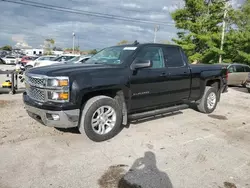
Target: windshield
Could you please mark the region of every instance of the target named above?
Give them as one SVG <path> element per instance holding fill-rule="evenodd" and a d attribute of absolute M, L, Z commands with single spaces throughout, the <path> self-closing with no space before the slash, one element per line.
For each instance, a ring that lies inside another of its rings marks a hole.
<path fill-rule="evenodd" d="M 36 60 L 50 60 L 54 58 L 55 57 L 47 56 L 43 56 L 41 57 L 40 57 Z"/>
<path fill-rule="evenodd" d="M 67 61 L 77 56 L 59 56 L 61 57 L 57 57 L 51 60 L 54 61 L 59 61 L 59 62 L 63 61 Z"/>
<path fill-rule="evenodd" d="M 11 56 L 6 56 L 6 58 L 11 59 L 15 59 L 15 57 Z"/>
<path fill-rule="evenodd" d="M 118 46 L 116 47 L 112 47 L 106 48 L 101 51 L 95 55 L 90 58 L 90 59 L 85 62 L 88 64 L 122 64 L 127 57 L 133 53 L 136 48 L 137 47 L 130 47 Z"/>
<path fill-rule="evenodd" d="M 72 64 L 78 62 L 76 61 L 80 61 L 78 60 L 82 57 L 81 56 L 77 56 L 67 61 L 66 64 Z"/>

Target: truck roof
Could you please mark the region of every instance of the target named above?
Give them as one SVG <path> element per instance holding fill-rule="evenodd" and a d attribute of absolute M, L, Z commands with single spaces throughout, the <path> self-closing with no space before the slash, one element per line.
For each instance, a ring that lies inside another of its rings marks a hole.
<path fill-rule="evenodd" d="M 128 47 L 140 47 L 148 45 L 159 45 L 168 46 L 172 46 L 179 47 L 179 45 L 172 44 L 168 44 L 156 43 L 139 43 L 137 44 L 129 44 L 117 45 L 115 46 Z M 115 47 L 114 45 L 113 47 Z"/>

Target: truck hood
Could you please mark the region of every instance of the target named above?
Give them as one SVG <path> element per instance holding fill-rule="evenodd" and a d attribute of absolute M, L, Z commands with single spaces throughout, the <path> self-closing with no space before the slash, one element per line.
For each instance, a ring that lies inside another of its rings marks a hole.
<path fill-rule="evenodd" d="M 102 64 L 69 64 L 71 65 L 63 64 L 55 64 L 57 65 L 53 65 L 47 66 L 39 67 L 28 70 L 28 72 L 26 73 L 43 75 L 50 76 L 68 76 L 73 75 L 79 73 L 88 72 L 97 71 L 101 69 L 116 68 L 117 66 L 106 65 Z"/>

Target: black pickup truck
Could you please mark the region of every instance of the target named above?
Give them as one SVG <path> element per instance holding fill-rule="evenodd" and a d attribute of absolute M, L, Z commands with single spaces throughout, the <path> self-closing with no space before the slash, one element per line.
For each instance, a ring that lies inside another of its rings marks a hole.
<path fill-rule="evenodd" d="M 179 46 L 158 44 L 139 44 L 135 44 L 110 47 L 104 49 L 89 59 L 85 64 L 67 65 L 56 65 L 30 69 L 25 75 L 26 85 L 26 91 L 23 95 L 23 100 L 27 111 L 29 115 L 47 126 L 62 128 L 78 127 L 81 133 L 85 135 L 91 140 L 99 142 L 112 138 L 131 120 L 144 118 L 149 116 L 176 111 L 189 107 L 189 103 L 196 104 L 199 111 L 203 113 L 212 113 L 216 107 L 220 99 L 221 94 L 227 90 L 227 71 L 223 66 L 217 65 L 189 65 L 187 57 L 183 51 Z"/>

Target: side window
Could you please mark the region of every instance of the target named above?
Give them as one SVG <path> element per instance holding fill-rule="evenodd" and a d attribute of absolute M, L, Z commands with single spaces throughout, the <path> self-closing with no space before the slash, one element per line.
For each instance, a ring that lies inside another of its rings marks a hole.
<path fill-rule="evenodd" d="M 163 52 L 161 48 L 159 47 L 155 47 L 151 46 L 153 47 L 145 47 L 140 51 L 139 52 L 136 57 L 137 58 L 144 60 L 151 60 L 153 64 L 151 68 L 152 69 L 164 68 L 165 66 L 163 55 Z"/>
<path fill-rule="evenodd" d="M 229 65 L 228 71 L 229 73 L 233 73 L 236 72 L 236 67 L 232 65 L 230 67 Z"/>
<path fill-rule="evenodd" d="M 240 65 L 236 65 L 236 72 L 244 72 L 244 67 Z"/>
<path fill-rule="evenodd" d="M 164 58 L 166 62 L 167 66 L 168 67 L 173 68 L 177 67 L 181 67 L 185 65 L 179 48 L 177 47 L 165 47 L 164 52 Z"/>
<path fill-rule="evenodd" d="M 250 67 L 246 66 L 245 67 L 245 72 L 250 72 Z"/>

